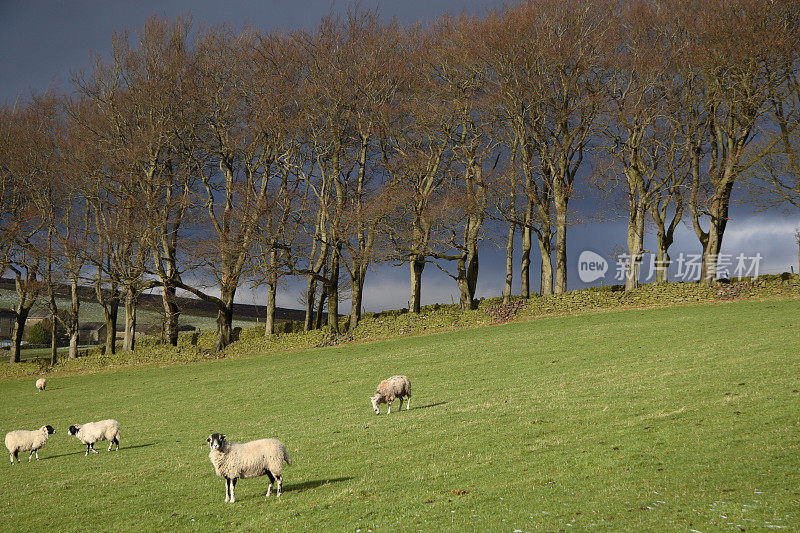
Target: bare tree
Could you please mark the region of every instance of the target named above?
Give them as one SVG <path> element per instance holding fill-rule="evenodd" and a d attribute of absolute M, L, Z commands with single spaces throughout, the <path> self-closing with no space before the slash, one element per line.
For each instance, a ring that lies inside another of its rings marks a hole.
<path fill-rule="evenodd" d="M 704 284 L 713 284 L 716 274 L 716 263 L 729 217 L 730 199 L 737 179 L 772 150 L 779 140 L 764 120 L 770 96 L 779 80 L 774 66 L 780 61 L 782 47 L 786 45 L 788 28 L 780 2 L 766 4 L 755 0 L 738 0 L 733 3 L 721 1 L 704 2 L 702 9 L 693 9 L 689 3 L 676 1 L 671 6 L 676 14 L 671 30 L 681 45 L 681 52 L 676 59 L 676 71 L 684 81 L 682 108 L 677 114 L 681 121 L 687 143 L 691 181 L 689 208 L 693 227 L 703 248 L 701 280 Z M 703 228 L 704 218 L 708 218 L 708 229 Z"/>
<path fill-rule="evenodd" d="M 56 154 L 52 134 L 55 107 L 50 96 L 44 96 L 12 107 L 4 106 L 0 111 L 0 191 L 2 195 L 2 210 L 0 214 L 0 255 L 3 273 L 8 269 L 13 273 L 18 301 L 13 309 L 15 320 L 13 329 L 10 359 L 12 363 L 20 361 L 21 343 L 28 315 L 44 287 L 41 280 L 43 262 L 47 262 L 47 233 L 49 218 L 47 211 L 48 182 L 51 177 Z"/>

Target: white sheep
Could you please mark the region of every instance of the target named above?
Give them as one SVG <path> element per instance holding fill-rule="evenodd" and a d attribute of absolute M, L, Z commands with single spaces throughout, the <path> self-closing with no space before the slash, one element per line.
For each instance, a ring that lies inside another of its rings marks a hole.
<path fill-rule="evenodd" d="M 5 437 L 5 445 L 9 452 L 12 466 L 15 458 L 19 463 L 18 452 L 30 451 L 29 462 L 31 461 L 31 457 L 35 454 L 39 461 L 38 452 L 47 442 L 50 435 L 55 433 L 54 427 L 48 425 L 44 425 L 40 429 L 31 431 L 25 430 L 17 430 L 7 433 Z"/>
<path fill-rule="evenodd" d="M 37 380 L 35 384 L 36 388 L 40 391 L 44 391 L 46 386 L 47 381 L 45 378 L 41 378 Z"/>
<path fill-rule="evenodd" d="M 283 461 L 290 465 L 293 463 L 283 443 L 275 439 L 264 439 L 242 443 L 228 442 L 224 434 L 214 433 L 207 438 L 210 448 L 209 458 L 214 466 L 217 475 L 224 478 L 226 483 L 226 489 L 225 502 L 235 502 L 234 488 L 238 478 L 251 478 L 266 475 L 271 479 L 266 495 L 268 498 L 275 483 L 277 496 L 281 496 Z"/>
<path fill-rule="evenodd" d="M 396 398 L 400 398 L 400 410 L 402 410 L 403 401 L 403 397 L 407 396 L 407 410 L 410 409 L 411 386 L 409 378 L 403 375 L 397 375 L 381 381 L 377 388 L 375 395 L 369 398 L 375 413 L 379 415 L 379 405 L 382 403 L 388 403 L 387 415 L 390 413 L 392 403 Z"/>
<path fill-rule="evenodd" d="M 87 446 L 86 455 L 91 451 L 95 453 L 99 453 L 93 447 L 94 443 L 104 440 L 110 440 L 108 450 L 111 451 L 112 445 L 116 444 L 116 450 L 119 450 L 120 428 L 119 424 L 116 420 L 110 419 L 100 421 L 87 423 L 82 425 L 71 425 L 68 429 L 68 434 L 74 436 Z"/>

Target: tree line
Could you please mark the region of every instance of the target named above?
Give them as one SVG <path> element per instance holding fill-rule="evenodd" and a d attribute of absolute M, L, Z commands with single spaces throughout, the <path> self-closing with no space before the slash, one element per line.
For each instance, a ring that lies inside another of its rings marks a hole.
<path fill-rule="evenodd" d="M 327 323 L 335 334 L 358 326 L 370 264 L 379 260 L 409 265 L 411 312 L 420 313 L 423 271 L 429 264 L 447 274 L 459 288 L 461 309 L 474 309 L 480 244 L 491 228 L 502 227 L 507 259 L 504 299 L 510 299 L 516 263 L 523 296 L 559 294 L 567 290 L 567 229 L 579 218 L 569 205 L 581 180 L 622 200 L 627 224 L 628 270 L 625 289 L 636 287 L 646 224 L 653 224 L 657 237 L 658 281 L 664 281 L 676 225 L 688 217 L 703 250 L 702 283 L 713 283 L 734 186 L 748 178 L 772 201 L 800 207 L 798 47 L 800 8 L 791 0 L 633 0 L 529 0 L 476 16 L 443 16 L 425 26 L 384 21 L 377 12 L 355 8 L 323 18 L 315 30 L 284 33 L 226 27 L 194 28 L 188 19 L 152 18 L 132 37 L 125 32 L 113 34 L 111 56 L 94 58 L 90 71 L 75 75 L 68 93 L 47 92 L 0 107 L 0 274 L 15 277 L 17 297 L 11 359 L 17 362 L 26 317 L 38 298 L 45 298 L 56 322 L 62 323 L 70 337 L 70 357 L 77 356 L 79 285 L 92 283 L 107 324 L 106 349 L 113 353 L 118 310 L 124 308 L 125 350 L 134 350 L 137 297 L 157 287 L 162 293 L 167 340 L 177 345 L 179 310 L 176 291 L 184 291 L 218 306 L 216 349 L 231 343 L 234 297 L 242 285 L 266 286 L 267 335 L 273 334 L 276 291 L 282 276 L 298 276 L 305 280 L 306 331 Z M 69 308 L 58 310 L 54 287 L 68 282 L 72 296 Z M 534 288 L 529 271 L 536 243 L 542 275 Z M 350 316 L 343 322 L 337 307 L 349 290 Z"/>

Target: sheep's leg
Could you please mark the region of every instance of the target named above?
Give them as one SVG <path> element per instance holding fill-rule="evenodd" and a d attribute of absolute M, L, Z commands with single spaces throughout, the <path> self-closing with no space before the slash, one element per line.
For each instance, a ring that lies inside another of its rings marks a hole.
<path fill-rule="evenodd" d="M 38 449 L 37 451 L 36 449 L 35 454 L 37 461 L 39 460 L 38 453 Z"/>
<path fill-rule="evenodd" d="M 402 395 L 399 399 L 399 411 L 402 411 L 403 403 L 403 399 Z"/>
<path fill-rule="evenodd" d="M 119 439 L 118 435 L 114 440 L 116 446 L 115 451 L 118 451 L 120 442 Z"/>
<path fill-rule="evenodd" d="M 14 454 L 12 453 L 8 454 L 10 455 L 10 461 L 13 467 L 14 463 Z"/>
<path fill-rule="evenodd" d="M 234 503 L 235 502 L 235 498 L 234 491 L 237 478 L 232 478 L 230 484 L 230 503 Z"/>
<path fill-rule="evenodd" d="M 93 446 L 94 443 L 91 443 L 90 446 L 91 451 L 96 454 L 100 453 L 96 451 Z"/>
<path fill-rule="evenodd" d="M 273 485 L 275 481 L 275 478 L 271 472 L 271 471 L 267 470 L 266 473 L 270 481 L 266 495 L 266 497 L 269 497 L 271 493 Z"/>
<path fill-rule="evenodd" d="M 225 477 L 225 503 L 229 502 L 230 496 L 229 497 L 230 491 L 230 490 L 229 486 L 230 482 L 229 478 Z"/>
<path fill-rule="evenodd" d="M 91 445 L 87 443 L 87 449 L 85 455 L 86 456 L 88 456 L 88 454 L 91 448 Z"/>
<path fill-rule="evenodd" d="M 282 490 L 282 477 L 283 476 L 280 475 L 276 476 L 276 497 L 280 497 Z"/>
<path fill-rule="evenodd" d="M 28 463 L 29 462 L 30 462 L 33 456 L 34 452 L 35 451 L 31 451 L 29 455 Z"/>
<path fill-rule="evenodd" d="M 409 410 L 410 410 L 410 394 L 409 394 L 406 401 L 406 409 Z"/>

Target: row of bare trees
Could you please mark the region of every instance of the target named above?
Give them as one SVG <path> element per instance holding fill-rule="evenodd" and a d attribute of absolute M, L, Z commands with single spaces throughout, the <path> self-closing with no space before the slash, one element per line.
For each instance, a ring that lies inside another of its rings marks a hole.
<path fill-rule="evenodd" d="M 358 326 L 370 263 L 383 260 L 410 265 L 410 311 L 420 312 L 423 269 L 432 264 L 455 280 L 463 309 L 474 309 L 481 243 L 491 232 L 504 227 L 507 266 L 504 296 L 510 298 L 515 260 L 519 259 L 522 296 L 531 295 L 530 265 L 534 239 L 541 259 L 540 294 L 560 294 L 567 290 L 567 229 L 582 218 L 569 203 L 588 183 L 624 200 L 630 265 L 625 287 L 635 288 L 646 226 L 652 221 L 657 235 L 659 280 L 664 280 L 676 225 L 688 214 L 703 251 L 703 283 L 713 282 L 734 186 L 748 176 L 774 201 L 800 205 L 799 157 L 798 4 L 787 0 L 709 0 L 643 0 L 634 2 L 529 0 L 478 16 L 444 16 L 426 28 L 382 21 L 376 12 L 356 9 L 324 18 L 314 32 L 266 33 L 222 27 L 195 30 L 186 19 L 150 19 L 137 35 L 115 34 L 111 57 L 96 59 L 89 73 L 75 76 L 72 93 L 44 95 L 3 107 L 0 116 L 1 269 L 15 277 L 18 299 L 12 360 L 17 360 L 24 322 L 37 297 L 43 296 L 71 337 L 70 358 L 76 355 L 80 284 L 93 283 L 108 325 L 107 350 L 113 352 L 118 308 L 125 306 L 125 350 L 135 349 L 136 298 L 145 290 L 161 289 L 168 341 L 177 344 L 179 312 L 175 294 L 183 290 L 218 307 L 217 350 L 231 343 L 234 298 L 243 284 L 266 286 L 268 315 L 265 334 L 273 334 L 276 291 L 282 275 L 305 278 L 306 330 L 320 326 L 325 316 L 333 332 L 341 332 L 339 307 L 342 286 L 350 289 L 349 329 Z M 58 312 L 53 288 L 57 283 L 71 285 L 71 308 Z M 521 258 L 513 255 L 517 232 L 521 232 Z"/>

